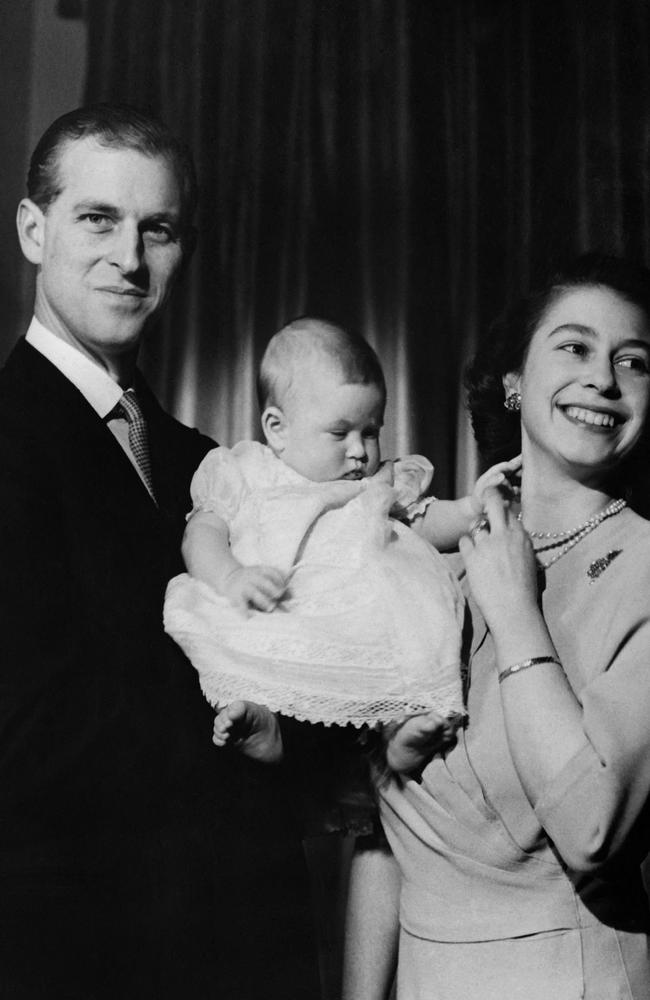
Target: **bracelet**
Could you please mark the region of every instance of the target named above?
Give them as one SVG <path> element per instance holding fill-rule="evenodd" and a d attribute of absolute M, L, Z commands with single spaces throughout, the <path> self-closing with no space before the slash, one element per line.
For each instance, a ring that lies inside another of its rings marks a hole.
<path fill-rule="evenodd" d="M 511 666 L 506 668 L 498 674 L 498 681 L 501 683 L 510 676 L 535 665 L 546 663 L 553 663 L 562 667 L 561 661 L 553 656 L 538 656 L 516 663 Z"/>

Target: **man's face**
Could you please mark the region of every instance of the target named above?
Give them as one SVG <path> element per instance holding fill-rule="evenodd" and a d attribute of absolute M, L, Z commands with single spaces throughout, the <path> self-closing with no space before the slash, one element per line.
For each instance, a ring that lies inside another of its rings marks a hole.
<path fill-rule="evenodd" d="M 165 304 L 182 261 L 181 232 L 181 196 L 175 174 L 165 158 L 146 156 L 134 150 L 104 147 L 91 138 L 69 142 L 61 151 L 59 162 L 60 194 L 43 213 L 30 202 L 25 202 L 36 218 L 26 254 L 39 267 L 35 310 L 37 318 L 54 333 L 109 369 L 112 358 L 135 352 L 144 329 Z"/>

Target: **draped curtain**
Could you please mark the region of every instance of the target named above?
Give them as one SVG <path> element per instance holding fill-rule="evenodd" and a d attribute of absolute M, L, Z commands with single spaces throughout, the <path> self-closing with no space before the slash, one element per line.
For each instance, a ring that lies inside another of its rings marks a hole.
<path fill-rule="evenodd" d="M 201 183 L 200 245 L 162 327 L 147 343 L 143 364 L 163 403 L 186 422 L 196 424 L 225 444 L 258 434 L 253 375 L 265 343 L 280 325 L 299 314 L 323 315 L 360 331 L 374 344 L 386 368 L 389 397 L 384 454 L 422 451 L 436 464 L 435 492 L 444 497 L 463 489 L 477 467 L 463 411 L 462 367 L 497 310 L 558 258 L 593 247 L 648 257 L 650 198 L 648 163 L 650 112 L 649 15 L 647 0 L 187 0 L 87 0 L 89 51 L 86 99 L 124 100 L 156 111 L 192 145 Z"/>

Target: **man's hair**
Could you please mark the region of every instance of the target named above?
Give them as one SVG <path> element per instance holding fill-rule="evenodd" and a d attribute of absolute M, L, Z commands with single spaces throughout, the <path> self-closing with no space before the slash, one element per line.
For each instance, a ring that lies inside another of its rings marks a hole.
<path fill-rule="evenodd" d="M 59 167 L 61 155 L 68 144 L 82 139 L 91 138 L 101 145 L 112 149 L 131 149 L 151 158 L 161 157 L 167 160 L 176 177 L 181 195 L 182 224 L 184 232 L 192 233 L 192 222 L 198 198 L 198 190 L 193 160 L 189 149 L 171 133 L 167 126 L 150 114 L 124 104 L 97 104 L 78 108 L 59 117 L 47 128 L 35 148 L 31 158 L 27 179 L 28 196 L 45 212 L 63 190 Z"/>
<path fill-rule="evenodd" d="M 339 373 L 346 384 L 376 385 L 386 398 L 385 380 L 379 359 L 371 346 L 359 335 L 348 332 L 326 320 L 308 317 L 300 317 L 287 324 L 271 338 L 263 356 L 258 377 L 258 398 L 261 411 L 272 405 L 282 407 L 286 405 L 287 398 L 307 367 L 325 364 Z"/>

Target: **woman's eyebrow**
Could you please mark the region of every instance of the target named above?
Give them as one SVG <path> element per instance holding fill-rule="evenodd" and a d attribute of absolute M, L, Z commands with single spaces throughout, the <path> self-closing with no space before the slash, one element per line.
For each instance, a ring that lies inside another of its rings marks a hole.
<path fill-rule="evenodd" d="M 648 353 L 650 353 L 650 343 L 647 339 L 636 337 L 630 337 L 623 341 L 618 345 L 619 349 L 629 347 L 638 347 L 643 349 Z"/>
<path fill-rule="evenodd" d="M 585 325 L 571 322 L 569 323 L 564 323 L 555 328 L 550 332 L 549 337 L 564 331 L 574 332 L 595 337 L 596 333 L 594 329 Z"/>
<path fill-rule="evenodd" d="M 552 330 L 548 335 L 551 336 L 568 331 L 573 332 L 592 337 L 597 337 L 596 331 L 592 328 L 583 324 L 573 323 L 566 323 L 559 326 Z M 647 338 L 631 336 L 620 342 L 617 347 L 637 346 L 650 351 L 650 342 Z"/>

